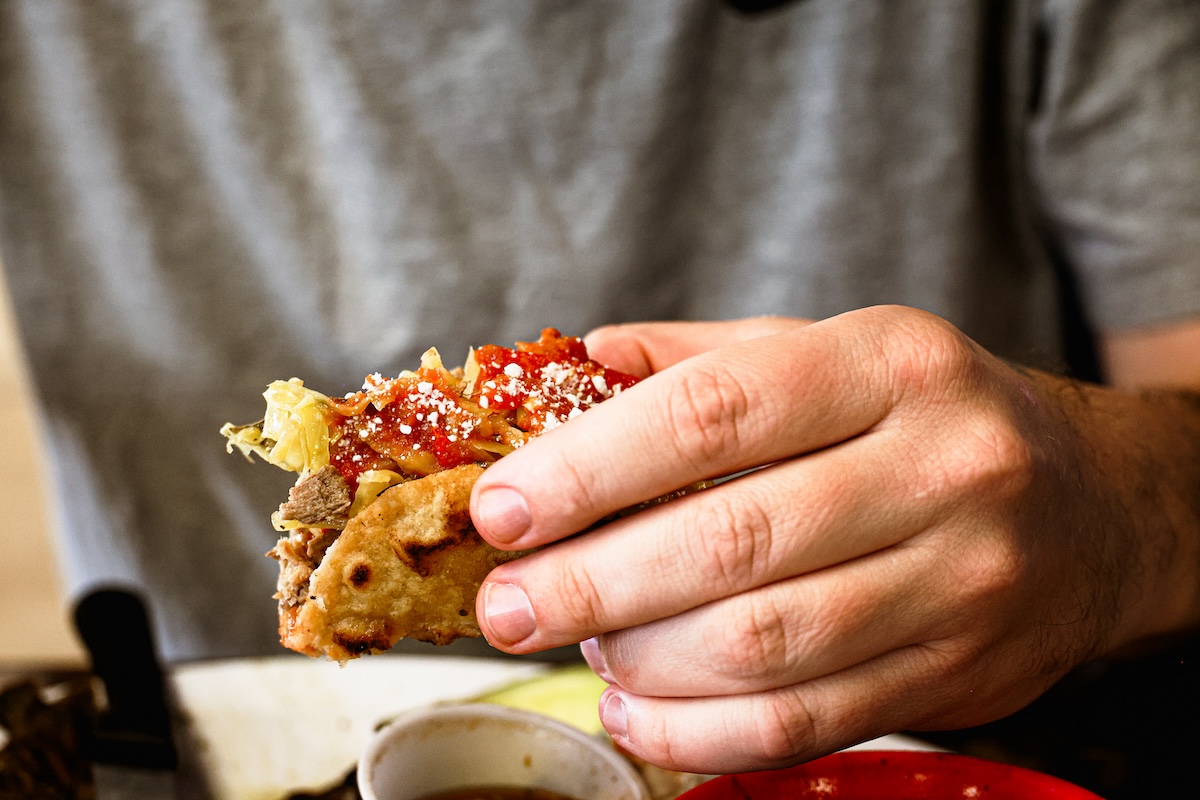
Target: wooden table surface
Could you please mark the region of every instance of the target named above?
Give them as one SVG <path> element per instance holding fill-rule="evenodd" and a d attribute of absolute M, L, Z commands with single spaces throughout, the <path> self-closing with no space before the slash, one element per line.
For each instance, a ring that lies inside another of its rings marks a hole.
<path fill-rule="evenodd" d="M 0 526 L 0 596 L 0 662 L 84 662 L 84 652 L 70 629 L 60 587 L 57 564 L 48 533 L 48 523 L 36 432 L 27 379 L 16 338 L 6 287 L 0 281 L 0 504 L 5 510 L 4 524 Z"/>

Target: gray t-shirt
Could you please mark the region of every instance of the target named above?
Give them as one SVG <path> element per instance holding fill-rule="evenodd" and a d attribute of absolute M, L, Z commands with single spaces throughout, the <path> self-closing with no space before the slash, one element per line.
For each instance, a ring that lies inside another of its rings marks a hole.
<path fill-rule="evenodd" d="M 161 0 L 11 0 L 0 5 L 0 244 L 42 413 L 59 541 L 72 594 L 98 583 L 129 583 L 148 592 L 169 659 L 277 652 L 269 517 L 294 476 L 225 454 L 220 423 L 257 419 L 267 382 L 296 375 L 330 395 L 357 389 L 366 373 L 410 368 L 430 344 L 457 363 L 470 345 L 530 338 L 548 324 L 576 334 L 610 321 L 779 314 L 821 317 L 873 303 L 905 303 L 940 313 L 1000 355 L 1054 367 L 1063 361 L 1064 309 L 1075 296 L 1087 322 L 1104 329 L 1151 324 L 1200 311 L 1200 3 L 810 0 L 751 17 L 715 0 L 601 2 Z"/>

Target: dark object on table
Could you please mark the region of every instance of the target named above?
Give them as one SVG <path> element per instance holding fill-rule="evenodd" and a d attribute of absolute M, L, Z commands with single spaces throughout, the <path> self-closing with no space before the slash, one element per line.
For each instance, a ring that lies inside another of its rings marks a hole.
<path fill-rule="evenodd" d="M 75 610 L 75 624 L 90 654 L 94 674 L 103 684 L 105 700 L 87 741 L 87 752 L 93 762 L 99 800 L 175 798 L 178 760 L 174 744 L 164 673 L 160 666 L 144 604 L 138 596 L 124 589 L 97 589 L 80 600 Z"/>
<path fill-rule="evenodd" d="M 95 796 L 91 765 L 83 755 L 84 740 L 95 713 L 92 687 L 88 675 L 78 672 L 23 677 L 0 690 L 0 725 L 7 740 L 0 750 L 0 800 L 93 800 Z"/>

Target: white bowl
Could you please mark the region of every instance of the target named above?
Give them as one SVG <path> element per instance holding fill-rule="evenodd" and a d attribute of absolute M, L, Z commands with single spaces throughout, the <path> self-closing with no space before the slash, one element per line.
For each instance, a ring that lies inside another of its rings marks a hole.
<path fill-rule="evenodd" d="M 649 792 L 635 768 L 606 742 L 544 715 L 482 702 L 434 707 L 404 715 L 377 732 L 358 764 L 357 781 L 363 800 L 415 800 L 434 794 L 467 787 L 498 786 L 542 788 L 581 800 L 648 800 Z"/>

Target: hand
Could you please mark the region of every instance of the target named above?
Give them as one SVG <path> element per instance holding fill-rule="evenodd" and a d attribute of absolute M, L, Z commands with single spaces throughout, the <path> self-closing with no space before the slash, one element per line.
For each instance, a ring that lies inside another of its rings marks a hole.
<path fill-rule="evenodd" d="M 479 593 L 478 614 L 489 642 L 515 654 L 580 642 L 591 666 L 611 684 L 601 701 L 602 720 L 619 745 L 660 766 L 699 772 L 727 772 L 792 764 L 895 730 L 966 726 L 1002 717 L 1028 703 L 1071 668 L 1101 652 L 1178 624 L 1194 610 L 1189 600 L 1152 593 L 1175 553 L 1157 539 L 1140 540 L 1127 507 L 1107 484 L 1119 449 L 1082 435 L 1078 418 L 1090 409 L 1089 391 L 1048 376 L 1018 371 L 988 354 L 943 320 L 906 308 L 872 308 L 813 323 L 775 318 L 723 323 L 650 324 L 601 329 L 588 339 L 593 358 L 650 378 L 491 466 L 475 487 L 471 513 L 483 537 L 505 549 L 559 543 L 493 571 Z M 696 481 L 736 475 L 712 488 L 575 535 L 622 509 Z"/>

